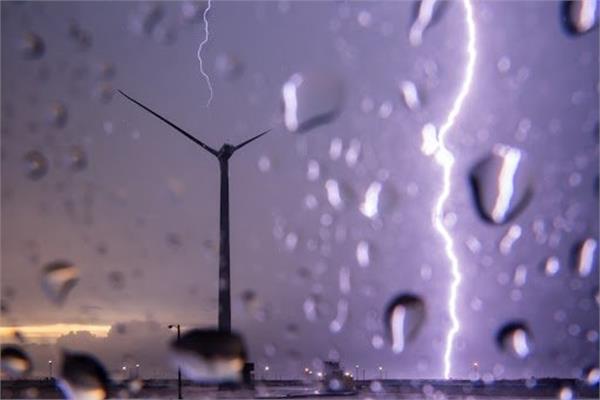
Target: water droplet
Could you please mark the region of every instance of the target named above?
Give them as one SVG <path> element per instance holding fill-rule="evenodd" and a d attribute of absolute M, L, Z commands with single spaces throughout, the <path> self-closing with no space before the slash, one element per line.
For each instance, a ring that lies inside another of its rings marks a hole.
<path fill-rule="evenodd" d="M 421 46 L 423 34 L 428 27 L 439 19 L 446 5 L 447 1 L 429 0 L 421 0 L 416 4 L 415 19 L 409 31 L 409 41 L 412 46 Z"/>
<path fill-rule="evenodd" d="M 359 267 L 365 268 L 369 266 L 371 261 L 371 253 L 370 244 L 366 241 L 362 241 L 358 242 L 356 249 L 356 257 Z"/>
<path fill-rule="evenodd" d="M 315 295 L 311 295 L 305 299 L 303 305 L 303 309 L 305 316 L 307 320 L 312 322 L 316 321 L 319 317 L 319 298 Z"/>
<path fill-rule="evenodd" d="M 82 28 L 79 24 L 72 20 L 69 26 L 68 37 L 74 42 L 79 50 L 86 50 L 90 48 L 92 44 L 92 37 L 90 32 Z"/>
<path fill-rule="evenodd" d="M 592 30 L 598 23 L 598 0 L 578 0 L 576 1 L 563 1 L 562 8 L 562 17 L 564 25 L 568 33 L 576 35 L 584 34 Z"/>
<path fill-rule="evenodd" d="M 345 155 L 345 159 L 347 166 L 351 168 L 355 166 L 360 156 L 361 148 L 361 142 L 356 139 L 352 139 L 347 150 Z"/>
<path fill-rule="evenodd" d="M 268 157 L 263 155 L 263 156 L 260 157 L 258 161 L 258 167 L 261 172 L 265 173 L 271 170 L 271 161 Z"/>
<path fill-rule="evenodd" d="M 363 200 L 359 207 L 360 212 L 367 218 L 374 219 L 381 215 L 390 211 L 395 203 L 395 195 L 392 191 L 389 186 L 385 185 L 380 181 L 373 181 L 368 187 L 365 192 Z"/>
<path fill-rule="evenodd" d="M 0 358 L 1 362 L 1 369 L 2 373 L 14 378 L 22 378 L 30 374 L 33 368 L 31 361 L 25 352 L 16 346 L 9 345 L 7 346 L 2 346 Z"/>
<path fill-rule="evenodd" d="M 386 308 L 385 313 L 386 330 L 394 353 L 401 353 L 405 348 L 408 342 L 414 340 L 421 328 L 424 322 L 426 313 L 425 303 L 420 297 L 410 294 L 403 294 L 391 300 Z"/>
<path fill-rule="evenodd" d="M 239 59 L 230 54 L 218 54 L 215 60 L 215 68 L 219 76 L 225 79 L 232 80 L 240 77 L 243 71 L 243 65 Z"/>
<path fill-rule="evenodd" d="M 82 353 L 63 353 L 62 366 L 58 385 L 67 399 L 104 399 L 108 397 L 108 390 L 110 382 L 107 372 L 99 361 L 94 357 L 90 355 Z"/>
<path fill-rule="evenodd" d="M 527 267 L 524 265 L 519 265 L 515 270 L 513 281 L 514 285 L 518 287 L 525 285 L 527 278 Z"/>
<path fill-rule="evenodd" d="M 181 3 L 181 15 L 183 20 L 187 23 L 192 23 L 201 21 L 205 9 L 207 5 L 207 2 L 190 1 L 185 1 Z"/>
<path fill-rule="evenodd" d="M 45 176 L 48 171 L 48 162 L 45 156 L 40 152 L 36 150 L 33 150 L 26 153 L 24 157 L 25 165 L 26 169 L 26 173 L 29 178 L 33 180 L 38 180 Z"/>
<path fill-rule="evenodd" d="M 285 240 L 285 246 L 288 251 L 294 251 L 298 243 L 299 238 L 297 234 L 293 232 L 289 232 L 285 237 L 284 242 Z"/>
<path fill-rule="evenodd" d="M 384 101 L 380 106 L 378 110 L 378 116 L 383 119 L 387 119 L 392 114 L 393 110 L 393 104 L 389 101 Z"/>
<path fill-rule="evenodd" d="M 343 299 L 339 299 L 337 306 L 337 311 L 336 318 L 330 322 L 329 328 L 332 333 L 337 333 L 341 331 L 347 319 L 349 306 L 347 301 Z"/>
<path fill-rule="evenodd" d="M 518 225 L 512 225 L 507 231 L 503 238 L 501 240 L 499 244 L 499 249 L 501 254 L 506 255 L 510 253 L 512 249 L 513 244 L 521 237 L 522 231 L 521 227 Z"/>
<path fill-rule="evenodd" d="M 66 261 L 56 261 L 46 265 L 43 269 L 42 278 L 42 287 L 48 298 L 57 305 L 61 305 L 64 301 L 69 293 L 77 283 L 79 279 L 79 269 L 71 263 Z"/>
<path fill-rule="evenodd" d="M 156 4 L 144 3 L 140 3 L 141 5 L 137 11 L 137 13 L 131 17 L 129 24 L 130 31 L 138 35 L 150 34 L 161 20 L 164 14 L 162 7 Z"/>
<path fill-rule="evenodd" d="M 81 147 L 73 146 L 69 148 L 67 154 L 67 158 L 66 162 L 69 169 L 76 172 L 80 171 L 85 169 L 87 165 L 87 158 L 85 153 Z"/>
<path fill-rule="evenodd" d="M 57 128 L 63 128 L 66 123 L 68 118 L 68 114 L 66 106 L 62 102 L 54 101 L 51 105 L 48 111 L 47 118 L 48 123 Z"/>
<path fill-rule="evenodd" d="M 544 272 L 546 276 L 553 276 L 557 274 L 559 272 L 560 268 L 560 263 L 559 259 L 555 256 L 550 256 L 552 257 L 548 257 L 544 263 Z"/>
<path fill-rule="evenodd" d="M 558 398 L 560 399 L 558 400 L 573 400 L 574 396 L 573 390 L 569 387 L 564 387 L 560 389 Z"/>
<path fill-rule="evenodd" d="M 45 46 L 44 42 L 40 36 L 31 32 L 29 32 L 20 37 L 18 46 L 24 58 L 29 59 L 39 59 L 44 55 L 45 51 Z"/>
<path fill-rule="evenodd" d="M 349 196 L 349 188 L 344 187 L 335 180 L 329 178 L 325 183 L 325 187 L 328 200 L 331 206 L 337 210 L 343 209 L 347 200 Z"/>
<path fill-rule="evenodd" d="M 503 224 L 514 218 L 517 214 L 523 210 L 528 203 L 532 193 L 530 182 L 530 175 L 525 156 L 520 150 L 504 145 L 495 145 L 490 155 L 478 163 L 471 172 L 471 180 L 476 204 L 481 215 L 485 220 L 495 224 Z"/>
<path fill-rule="evenodd" d="M 125 277 L 123 273 L 119 271 L 111 271 L 108 275 L 108 279 L 109 283 L 113 289 L 118 290 L 122 290 L 125 286 Z"/>
<path fill-rule="evenodd" d="M 590 275 L 595 265 L 596 255 L 598 247 L 596 240 L 592 238 L 588 238 L 575 246 L 575 269 L 577 273 L 580 277 L 586 277 Z"/>
<path fill-rule="evenodd" d="M 92 94 L 92 98 L 104 104 L 109 103 L 112 99 L 115 92 L 114 88 L 110 83 L 104 82 L 100 82 L 93 87 Z"/>
<path fill-rule="evenodd" d="M 177 233 L 173 232 L 170 232 L 166 234 L 165 239 L 168 246 L 169 247 L 173 250 L 179 249 L 182 246 L 183 242 L 181 235 Z"/>
<path fill-rule="evenodd" d="M 320 166 L 317 160 L 309 160 L 307 166 L 307 179 L 310 181 L 315 181 L 319 179 L 320 173 Z"/>
<path fill-rule="evenodd" d="M 430 156 L 436 153 L 439 147 L 439 145 L 436 127 L 432 123 L 428 123 L 423 126 L 421 133 L 422 137 L 421 151 L 425 156 Z"/>
<path fill-rule="evenodd" d="M 323 124 L 331 122 L 341 110 L 343 91 L 342 82 L 334 76 L 322 73 L 313 73 L 307 74 L 295 73 L 284 84 L 282 88 L 282 94 L 284 109 L 284 122 L 287 129 L 291 132 L 304 132 Z"/>
<path fill-rule="evenodd" d="M 259 321 L 265 321 L 267 318 L 267 311 L 265 306 L 256 293 L 252 290 L 246 290 L 241 293 L 240 298 L 244 308 L 245 313 L 246 313 L 253 318 Z"/>
<path fill-rule="evenodd" d="M 587 384 L 591 386 L 598 385 L 600 381 L 600 369 L 596 366 L 589 366 L 583 370 L 583 378 Z"/>
<path fill-rule="evenodd" d="M 339 288 L 341 293 L 344 294 L 349 294 L 351 290 L 351 286 L 350 269 L 347 267 L 341 267 L 339 273 Z"/>
<path fill-rule="evenodd" d="M 400 89 L 404 103 L 409 110 L 414 111 L 418 110 L 421 106 L 421 102 L 419 93 L 415 84 L 411 81 L 402 81 L 400 84 Z"/>
<path fill-rule="evenodd" d="M 515 357 L 522 359 L 528 356 L 532 350 L 532 341 L 529 329 L 525 323 L 517 321 L 518 322 L 510 322 L 503 326 L 499 331 L 496 338 L 497 343 L 503 351 L 510 354 Z"/>
<path fill-rule="evenodd" d="M 329 154 L 330 158 L 334 161 L 339 159 L 343 151 L 343 144 L 342 139 L 338 137 L 334 137 L 331 141 L 330 143 Z"/>
<path fill-rule="evenodd" d="M 199 383 L 236 383 L 241 381 L 243 368 L 246 360 L 246 350 L 241 336 L 235 333 L 226 332 L 208 329 L 194 329 L 182 335 L 180 340 L 171 341 L 170 352 L 173 361 L 185 377 Z"/>

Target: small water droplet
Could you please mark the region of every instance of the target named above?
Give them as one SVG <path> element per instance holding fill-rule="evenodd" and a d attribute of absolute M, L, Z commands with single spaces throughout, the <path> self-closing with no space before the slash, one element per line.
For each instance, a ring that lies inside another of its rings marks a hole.
<path fill-rule="evenodd" d="M 187 23 L 193 23 L 201 21 L 205 9 L 207 5 L 207 2 L 191 1 L 185 1 L 181 3 L 181 16 L 183 20 Z"/>
<path fill-rule="evenodd" d="M 515 270 L 513 281 L 514 285 L 518 287 L 524 286 L 527 280 L 527 267 L 524 265 L 519 265 Z"/>
<path fill-rule="evenodd" d="M 578 0 L 576 1 L 563 1 L 562 6 L 562 19 L 567 32 L 574 35 L 579 35 L 584 34 L 592 30 L 598 23 L 598 17 L 599 9 L 597 0 Z"/>
<path fill-rule="evenodd" d="M 151 33 L 163 17 L 164 13 L 163 9 L 159 4 L 144 3 L 140 3 L 140 6 L 135 15 L 130 18 L 129 24 L 129 28 L 131 32 L 137 35 L 147 35 Z"/>
<path fill-rule="evenodd" d="M 504 145 L 495 145 L 490 155 L 481 161 L 472 169 L 471 178 L 475 201 L 481 216 L 487 221 L 496 224 L 503 224 L 514 218 L 527 205 L 532 194 L 529 171 L 525 156 L 520 150 Z"/>
<path fill-rule="evenodd" d="M 86 155 L 84 151 L 81 147 L 77 146 L 73 146 L 68 149 L 66 162 L 69 169 L 76 172 L 81 171 L 85 169 L 87 165 L 87 159 Z"/>
<path fill-rule="evenodd" d="M 322 73 L 295 73 L 284 84 L 282 88 L 282 96 L 284 108 L 284 122 L 287 129 L 291 132 L 304 132 L 332 121 L 340 113 L 343 94 L 342 82 L 337 77 Z"/>
<path fill-rule="evenodd" d="M 317 160 L 309 160 L 307 166 L 307 179 L 310 181 L 315 181 L 319 179 L 320 173 L 320 166 Z"/>
<path fill-rule="evenodd" d="M 267 318 L 267 310 L 265 306 L 256 293 L 252 290 L 245 290 L 241 293 L 240 297 L 245 313 L 251 317 L 259 321 L 265 321 Z"/>
<path fill-rule="evenodd" d="M 240 77 L 243 71 L 243 65 L 240 60 L 236 57 L 230 54 L 218 54 L 215 60 L 215 68 L 219 76 L 224 79 L 231 80 L 235 79 Z"/>
<path fill-rule="evenodd" d="M 359 207 L 360 212 L 367 218 L 374 219 L 381 215 L 390 211 L 395 203 L 395 195 L 387 185 L 384 186 L 383 182 L 377 180 L 372 182 L 365 191 L 364 197 Z"/>
<path fill-rule="evenodd" d="M 125 277 L 123 273 L 119 271 L 111 271 L 108 275 L 108 279 L 109 283 L 113 289 L 117 290 L 121 290 L 125 288 Z"/>
<path fill-rule="evenodd" d="M 360 156 L 361 148 L 361 142 L 356 139 L 352 139 L 347 150 L 345 155 L 345 159 L 347 166 L 351 168 L 355 166 Z"/>
<path fill-rule="evenodd" d="M 509 322 L 500 329 L 497 335 L 496 340 L 499 347 L 505 352 L 515 357 L 522 359 L 527 357 L 532 352 L 532 341 L 529 329 L 525 323 L 518 321 L 514 322 Z"/>
<path fill-rule="evenodd" d="M 108 397 L 108 390 L 110 383 L 109 377 L 106 371 L 100 362 L 94 357 L 90 355 L 82 353 L 63 353 L 62 366 L 58 385 L 67 399 L 104 399 Z"/>
<path fill-rule="evenodd" d="M 39 59 L 44 55 L 45 51 L 45 46 L 44 42 L 40 36 L 32 32 L 28 32 L 22 36 L 19 40 L 18 46 L 20 51 L 24 58 L 29 59 Z"/>
<path fill-rule="evenodd" d="M 421 108 L 421 102 L 419 92 L 415 84 L 411 81 L 402 81 L 400 84 L 400 89 L 404 103 L 409 110 L 415 111 Z"/>
<path fill-rule="evenodd" d="M 79 269 L 71 263 L 66 261 L 56 261 L 46 265 L 43 269 L 42 276 L 42 287 L 48 298 L 57 305 L 61 305 L 64 301 L 69 293 L 75 286 L 79 279 Z"/>
<path fill-rule="evenodd" d="M 342 139 L 338 137 L 333 137 L 330 143 L 329 154 L 331 160 L 335 161 L 339 159 L 342 154 L 343 150 L 343 144 Z"/>
<path fill-rule="evenodd" d="M 9 345 L 7 346 L 2 346 L 0 358 L 1 362 L 1 369 L 2 373 L 14 378 L 23 378 L 30 374 L 33 368 L 32 363 L 30 359 L 25 352 L 18 347 L 13 345 Z"/>
<path fill-rule="evenodd" d="M 593 238 L 588 238 L 575 246 L 575 269 L 577 273 L 580 277 L 586 277 L 590 275 L 594 268 L 596 259 L 597 259 L 596 255 L 598 247 L 597 241 Z"/>
<path fill-rule="evenodd" d="M 337 333 L 341 331 L 347 319 L 348 315 L 349 306 L 347 301 L 343 299 L 339 299 L 337 306 L 337 312 L 336 316 L 334 320 L 329 323 L 329 328 L 332 333 Z"/>
<path fill-rule="evenodd" d="M 265 173 L 271 170 L 271 160 L 266 156 L 264 155 L 259 158 L 258 163 L 258 167 L 261 172 Z"/>
<path fill-rule="evenodd" d="M 325 187 L 328 201 L 333 208 L 337 210 L 340 210 L 344 208 L 350 194 L 349 189 L 336 181 L 337 180 L 329 179 L 325 183 Z"/>
<path fill-rule="evenodd" d="M 101 82 L 96 84 L 92 90 L 92 98 L 104 104 L 109 103 L 112 99 L 114 95 L 115 91 L 113 87 L 110 83 L 105 82 Z"/>
<path fill-rule="evenodd" d="M 358 242 L 356 249 L 356 257 L 359 267 L 365 268 L 369 266 L 371 262 L 371 247 L 368 242 L 363 240 Z"/>
<path fill-rule="evenodd" d="M 47 114 L 47 119 L 48 123 L 57 128 L 62 128 L 66 125 L 68 118 L 68 114 L 66 106 L 60 102 L 56 101 L 51 104 Z"/>
<path fill-rule="evenodd" d="M 33 180 L 39 180 L 47 174 L 48 170 L 48 162 L 45 156 L 41 152 L 36 150 L 32 150 L 25 154 L 24 159 L 26 169 L 26 173 L 29 178 Z"/>
<path fill-rule="evenodd" d="M 506 255 L 510 253 L 512 249 L 513 244 L 521 237 L 522 231 L 521 227 L 518 225 L 512 225 L 507 231 L 503 238 L 501 240 L 499 244 L 499 249 L 501 254 Z"/>
<path fill-rule="evenodd" d="M 315 295 L 309 295 L 305 300 L 303 304 L 303 309 L 305 316 L 308 321 L 313 322 L 317 320 L 320 316 L 319 309 L 319 298 Z"/>
<path fill-rule="evenodd" d="M 76 45 L 79 50 L 86 50 L 90 48 L 92 44 L 92 37 L 90 32 L 82 28 L 79 24 L 72 20 L 69 25 L 68 36 Z"/>
<path fill-rule="evenodd" d="M 347 267 L 341 267 L 339 273 L 339 288 L 341 293 L 344 294 L 349 294 L 351 290 L 351 286 L 350 269 Z"/>
<path fill-rule="evenodd" d="M 424 301 L 418 296 L 411 294 L 403 294 L 396 297 L 389 302 L 385 311 L 385 316 L 386 330 L 394 353 L 401 353 L 405 348 L 407 343 L 415 339 L 424 322 L 426 314 L 426 309 Z"/>
<path fill-rule="evenodd" d="M 557 256 L 550 256 L 552 257 L 548 257 L 544 263 L 544 272 L 546 276 L 553 276 L 557 274 L 559 272 L 560 268 L 560 262 Z"/>
<path fill-rule="evenodd" d="M 171 341 L 170 352 L 173 361 L 185 377 L 199 383 L 236 383 L 241 381 L 243 368 L 246 360 L 246 350 L 241 336 L 235 333 L 206 329 L 193 329 L 183 334 L 180 340 Z"/>

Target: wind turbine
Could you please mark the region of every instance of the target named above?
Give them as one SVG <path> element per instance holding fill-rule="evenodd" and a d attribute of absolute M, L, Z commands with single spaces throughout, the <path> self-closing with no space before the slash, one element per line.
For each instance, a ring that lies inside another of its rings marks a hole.
<path fill-rule="evenodd" d="M 219 289 L 218 302 L 219 306 L 218 319 L 218 331 L 231 332 L 231 303 L 230 280 L 230 256 L 229 233 L 229 167 L 228 163 L 233 154 L 238 150 L 268 133 L 271 129 L 263 132 L 237 145 L 233 145 L 226 143 L 217 151 L 174 124 L 165 118 L 141 103 L 126 94 L 122 91 L 118 90 L 123 96 L 161 120 L 217 158 L 219 162 L 220 170 L 220 238 L 219 261 Z"/>

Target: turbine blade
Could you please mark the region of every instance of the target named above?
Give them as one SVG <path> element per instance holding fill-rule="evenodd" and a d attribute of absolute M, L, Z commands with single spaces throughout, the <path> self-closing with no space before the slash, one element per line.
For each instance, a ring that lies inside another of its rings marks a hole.
<path fill-rule="evenodd" d="M 269 129 L 265 131 L 243 142 L 236 146 L 235 145 L 235 150 L 237 150 L 241 148 L 255 140 L 268 133 L 273 129 Z"/>
<path fill-rule="evenodd" d="M 217 151 L 212 148 L 199 140 L 184 130 L 149 108 L 138 101 L 129 96 L 119 89 L 118 92 L 126 98 L 139 106 L 161 120 L 182 134 L 195 143 L 199 145 L 206 150 L 217 157 Z"/>

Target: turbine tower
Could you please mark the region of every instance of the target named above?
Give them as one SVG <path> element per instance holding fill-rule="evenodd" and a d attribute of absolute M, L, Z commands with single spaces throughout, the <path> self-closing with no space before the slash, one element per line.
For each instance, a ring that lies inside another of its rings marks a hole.
<path fill-rule="evenodd" d="M 237 145 L 233 145 L 226 143 L 217 151 L 199 140 L 173 123 L 123 92 L 120 89 L 119 92 L 126 98 L 161 120 L 217 158 L 219 162 L 220 172 L 220 239 L 219 262 L 219 289 L 218 302 L 219 306 L 218 317 L 218 327 L 219 331 L 231 332 L 231 303 L 230 280 L 230 256 L 229 233 L 229 160 L 235 152 L 250 143 L 256 140 L 270 131 L 270 129 L 259 134 Z"/>

